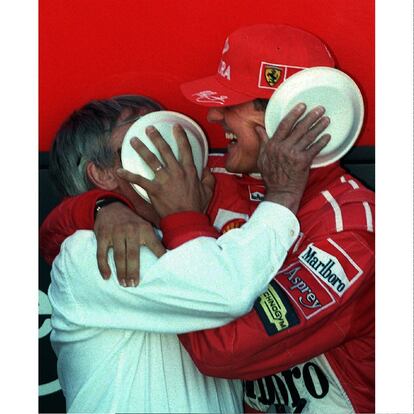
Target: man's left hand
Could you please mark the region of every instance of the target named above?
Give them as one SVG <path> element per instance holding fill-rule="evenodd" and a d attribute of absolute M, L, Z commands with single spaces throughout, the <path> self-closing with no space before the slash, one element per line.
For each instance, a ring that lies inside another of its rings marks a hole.
<path fill-rule="evenodd" d="M 306 110 L 306 105 L 302 103 L 297 105 L 283 118 L 271 139 L 267 135 L 264 127 L 256 127 L 261 143 L 258 161 L 258 168 L 262 175 L 267 190 L 266 199 L 283 205 L 291 209 L 293 213 L 297 212 L 302 195 L 305 189 L 311 164 L 316 155 L 326 146 L 330 138 L 330 134 L 325 134 L 316 141 L 317 137 L 328 127 L 330 121 L 328 117 L 324 116 L 325 109 L 320 106 L 312 109 L 303 119 L 299 120 Z"/>
<path fill-rule="evenodd" d="M 109 279 L 111 271 L 108 261 L 108 249 L 113 246 L 116 274 L 120 284 L 126 287 L 136 287 L 139 281 L 140 263 L 140 246 L 146 246 L 155 254 L 159 257 L 163 255 L 166 251 L 164 247 L 154 231 L 153 226 L 126 206 L 120 203 L 111 203 L 100 210 L 96 217 L 94 229 L 97 240 L 97 258 L 99 270 L 104 279 Z"/>

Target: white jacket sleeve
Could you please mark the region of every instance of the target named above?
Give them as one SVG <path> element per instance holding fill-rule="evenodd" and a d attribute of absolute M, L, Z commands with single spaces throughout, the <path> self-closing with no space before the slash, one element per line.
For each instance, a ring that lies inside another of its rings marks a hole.
<path fill-rule="evenodd" d="M 52 266 L 52 283 L 49 289 L 49 296 L 54 312 L 52 321 L 57 329 L 70 330 L 78 327 L 127 329 L 166 333 L 181 333 L 221 326 L 248 312 L 256 299 L 266 288 L 268 283 L 281 266 L 299 231 L 299 224 L 296 218 L 288 209 L 270 202 L 262 202 L 245 226 L 228 232 L 218 239 L 203 237 L 187 242 L 158 259 L 146 248 L 141 248 L 141 271 L 140 284 L 134 288 L 125 288 L 117 283 L 112 252 L 110 253 L 111 279 L 107 281 L 102 279 L 97 266 L 95 237 L 92 231 L 78 231 L 64 242 L 60 253 Z"/>

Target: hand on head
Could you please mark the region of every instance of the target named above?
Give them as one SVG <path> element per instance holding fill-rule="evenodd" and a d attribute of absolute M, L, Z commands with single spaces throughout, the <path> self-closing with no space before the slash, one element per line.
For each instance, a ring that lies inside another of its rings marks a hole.
<path fill-rule="evenodd" d="M 214 178 L 206 167 L 201 180 L 198 178 L 192 155 L 191 148 L 184 130 L 177 124 L 173 130 L 178 146 L 180 155 L 179 160 L 176 159 L 170 147 L 155 128 L 149 128 L 146 132 L 162 156 L 163 164 L 158 159 L 143 143 L 136 138 L 132 140 L 132 146 L 155 172 L 155 179 L 151 181 L 122 169 L 118 170 L 119 176 L 128 181 L 142 186 L 147 192 L 155 209 L 161 217 L 180 211 L 205 211 L 212 196 L 214 185 Z M 132 210 L 120 203 L 113 203 L 100 210 L 96 218 L 94 229 L 98 243 L 97 257 L 99 270 L 105 279 L 110 278 L 110 271 L 107 254 L 110 247 L 114 248 L 114 258 L 119 282 L 124 286 L 133 287 L 137 285 L 139 280 L 139 247 L 145 245 L 159 257 L 165 253 L 165 249 L 156 235 L 153 226 L 148 222 L 141 218 Z"/>
<path fill-rule="evenodd" d="M 148 127 L 146 133 L 158 150 L 162 158 L 162 163 L 137 137 L 131 140 L 132 146 L 154 172 L 155 177 L 152 181 L 123 169 L 118 169 L 118 175 L 122 178 L 141 187 L 147 191 L 153 206 L 161 217 L 181 211 L 195 211 L 204 212 L 207 207 L 213 193 L 214 179 L 207 167 L 204 171 L 200 181 L 195 167 L 190 145 L 186 133 L 180 125 L 176 124 L 173 128 L 173 133 L 179 149 L 179 160 L 176 159 L 172 150 L 168 144 L 154 127 Z"/>

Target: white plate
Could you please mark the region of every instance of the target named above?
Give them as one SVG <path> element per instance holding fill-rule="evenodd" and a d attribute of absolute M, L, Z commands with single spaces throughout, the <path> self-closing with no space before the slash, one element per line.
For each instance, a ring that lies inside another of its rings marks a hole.
<path fill-rule="evenodd" d="M 191 146 L 194 162 L 200 179 L 204 168 L 207 164 L 208 156 L 208 145 L 206 137 L 200 126 L 190 118 L 180 113 L 169 111 L 156 111 L 148 114 L 139 119 L 131 125 L 126 134 L 123 141 L 121 153 L 121 159 L 123 168 L 140 175 L 150 180 L 154 179 L 155 174 L 152 170 L 138 154 L 133 148 L 130 143 L 131 138 L 136 137 L 140 139 L 148 148 L 151 152 L 155 154 L 162 164 L 163 163 L 159 152 L 145 132 L 146 127 L 152 125 L 156 127 L 166 141 L 170 146 L 177 159 L 178 155 L 178 147 L 172 131 L 173 125 L 179 123 L 185 130 Z M 142 188 L 135 184 L 131 184 L 136 192 L 142 196 L 145 200 L 150 201 L 146 191 Z"/>
<path fill-rule="evenodd" d="M 348 75 L 334 68 L 322 67 L 315 67 L 300 71 L 287 79 L 273 94 L 269 101 L 265 115 L 265 127 L 269 138 L 273 135 L 278 125 L 283 118 L 297 103 L 304 102 L 307 106 L 307 112 L 317 106 L 322 105 L 326 110 L 325 115 L 329 116 L 331 123 L 321 135 L 328 133 L 332 136 L 327 146 L 316 156 L 312 164 L 312 168 L 327 166 L 341 158 L 353 145 L 357 139 L 362 126 L 364 115 L 364 106 L 361 93 L 357 85 Z"/>

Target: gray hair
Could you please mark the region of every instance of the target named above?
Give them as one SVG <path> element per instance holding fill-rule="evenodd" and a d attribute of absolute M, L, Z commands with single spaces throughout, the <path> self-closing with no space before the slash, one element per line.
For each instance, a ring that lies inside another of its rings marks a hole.
<path fill-rule="evenodd" d="M 161 105 L 148 97 L 135 95 L 122 95 L 103 100 L 93 100 L 71 114 L 61 126 L 55 137 L 50 155 L 49 171 L 54 184 L 59 193 L 64 196 L 78 195 L 95 187 L 89 180 L 86 170 L 87 162 L 92 162 L 98 167 L 104 169 L 113 167 L 116 155 L 110 145 L 111 132 L 116 125 L 121 113 L 126 109 L 130 109 L 137 114 L 144 109 L 155 111 L 164 109 Z"/>

